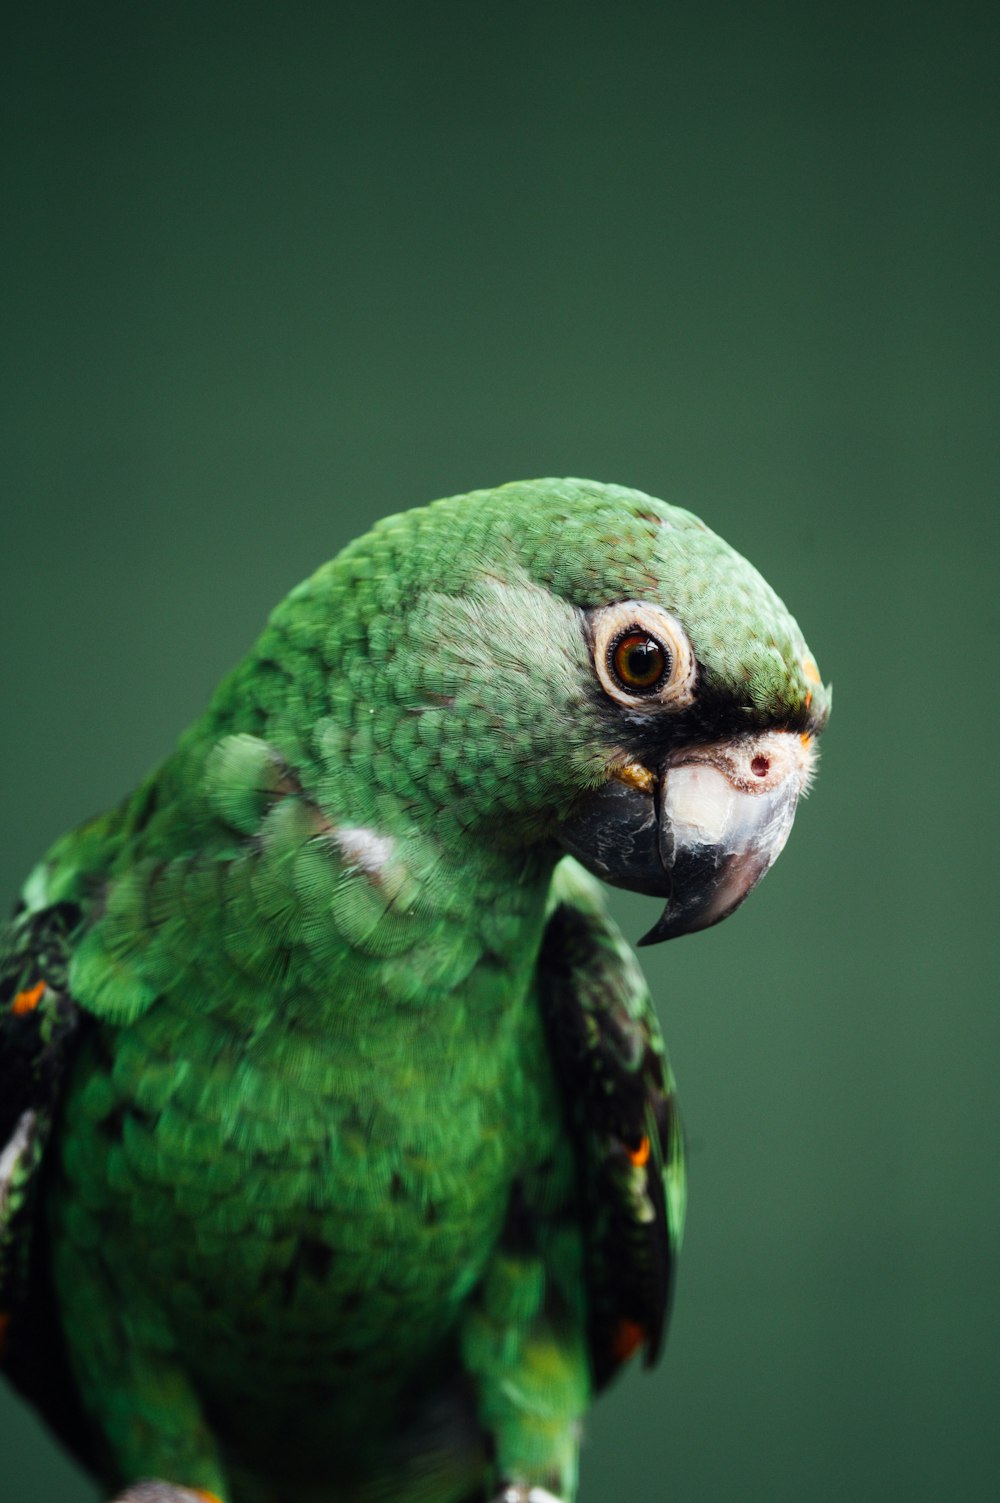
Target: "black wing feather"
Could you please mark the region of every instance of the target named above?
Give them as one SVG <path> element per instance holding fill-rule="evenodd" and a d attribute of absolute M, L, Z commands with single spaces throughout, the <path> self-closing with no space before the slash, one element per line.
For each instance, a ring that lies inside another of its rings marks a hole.
<path fill-rule="evenodd" d="M 653 1006 L 634 955 L 604 911 L 599 891 L 575 872 L 567 882 L 563 873 L 560 896 L 546 927 L 539 963 L 542 1006 L 550 1048 L 576 1145 L 587 1264 L 590 1352 L 596 1388 L 603 1387 L 638 1345 L 644 1346 L 647 1366 L 658 1356 L 668 1316 L 683 1219 L 684 1175 L 682 1138 L 671 1076 Z"/>
<path fill-rule="evenodd" d="M 81 911 L 75 904 L 58 903 L 40 911 L 17 910 L 0 939 L 0 1370 L 40 1410 L 66 1445 L 87 1465 L 91 1445 L 70 1375 L 49 1280 L 46 1248 L 38 1230 L 48 1144 L 59 1113 L 66 1077 L 76 1055 L 86 1018 L 67 993 L 66 972 L 72 941 L 81 924 Z"/>

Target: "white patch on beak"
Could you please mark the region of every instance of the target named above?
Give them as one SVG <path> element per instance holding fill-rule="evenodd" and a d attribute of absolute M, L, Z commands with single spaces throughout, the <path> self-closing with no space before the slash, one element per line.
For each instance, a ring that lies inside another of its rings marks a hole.
<path fill-rule="evenodd" d="M 738 907 L 780 854 L 790 832 L 798 799 L 808 780 L 813 757 L 811 738 L 784 731 L 745 736 L 736 740 L 682 748 L 669 757 L 663 780 L 660 826 L 660 854 L 671 879 L 670 901 L 660 921 L 640 943 L 652 943 L 707 927 L 726 917 Z"/>
<path fill-rule="evenodd" d="M 717 845 L 733 820 L 736 792 L 720 771 L 710 765 L 694 763 L 672 771 L 667 783 L 665 810 L 675 841 L 683 845 Z"/>
<path fill-rule="evenodd" d="M 665 789 L 665 812 L 677 847 L 713 846 L 722 855 L 763 848 L 769 849 L 769 866 L 781 851 L 790 830 L 796 802 L 811 778 L 813 755 L 812 740 L 790 732 L 768 732 L 739 741 L 717 743 L 683 750 L 669 768 Z"/>

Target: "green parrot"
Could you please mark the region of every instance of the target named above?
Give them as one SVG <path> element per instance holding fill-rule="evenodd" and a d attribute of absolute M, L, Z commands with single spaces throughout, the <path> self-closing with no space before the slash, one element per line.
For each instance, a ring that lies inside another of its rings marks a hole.
<path fill-rule="evenodd" d="M 757 572 L 691 513 L 627 488 L 570 479 L 507 484 L 388 517 L 293 591 L 168 759 L 116 808 L 60 839 L 29 877 L 0 947 L 0 1365 L 76 1456 L 124 1503 L 543 1503 L 575 1497 L 581 1422 L 592 1399 L 636 1351 L 650 1364 L 660 1351 L 685 1208 L 683 1150 L 673 1082 L 650 997 L 633 954 L 607 915 L 596 878 L 667 900 L 644 944 L 708 927 L 734 911 L 782 849 L 830 701 L 795 621 Z"/>

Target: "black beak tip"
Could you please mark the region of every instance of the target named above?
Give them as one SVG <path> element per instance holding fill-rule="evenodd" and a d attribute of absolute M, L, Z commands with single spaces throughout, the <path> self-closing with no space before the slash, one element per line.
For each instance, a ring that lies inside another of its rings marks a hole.
<path fill-rule="evenodd" d="M 672 913 L 669 903 L 658 920 L 651 929 L 636 941 L 637 948 L 651 946 L 679 936 L 688 931 L 678 923 L 678 916 Z"/>
<path fill-rule="evenodd" d="M 636 942 L 637 948 L 649 946 L 684 936 L 713 926 L 729 916 L 740 904 L 740 899 L 724 908 L 712 910 L 711 906 L 703 903 L 667 905 L 654 926 Z"/>

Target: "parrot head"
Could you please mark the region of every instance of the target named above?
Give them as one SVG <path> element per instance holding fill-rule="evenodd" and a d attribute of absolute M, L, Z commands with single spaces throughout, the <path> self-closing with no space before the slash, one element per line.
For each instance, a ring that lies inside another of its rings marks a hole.
<path fill-rule="evenodd" d="M 397 714 L 388 761 L 408 790 L 408 810 L 424 802 L 433 820 L 456 820 L 464 839 L 476 834 L 493 845 L 566 851 L 611 884 L 667 899 L 664 915 L 640 943 L 656 942 L 710 926 L 735 910 L 780 854 L 815 763 L 815 739 L 827 720 L 830 698 L 795 620 L 757 570 L 691 513 L 627 488 L 580 480 L 537 480 L 447 499 L 383 522 L 342 556 L 372 603 L 344 649 L 343 666 L 373 718 L 388 698 Z M 371 776 L 377 779 L 386 757 L 371 758 Z"/>
<path fill-rule="evenodd" d="M 584 612 L 593 672 L 610 714 L 620 718 L 617 740 L 624 753 L 605 779 L 560 827 L 560 842 L 588 868 L 610 883 L 668 899 L 662 917 L 638 943 L 651 944 L 711 926 L 734 912 L 775 861 L 790 834 L 798 800 L 807 790 L 816 766 L 816 738 L 828 715 L 830 695 L 793 619 L 759 574 L 700 523 L 685 527 L 677 515 L 663 520 L 656 554 L 657 588 L 638 598 L 620 599 Z"/>

